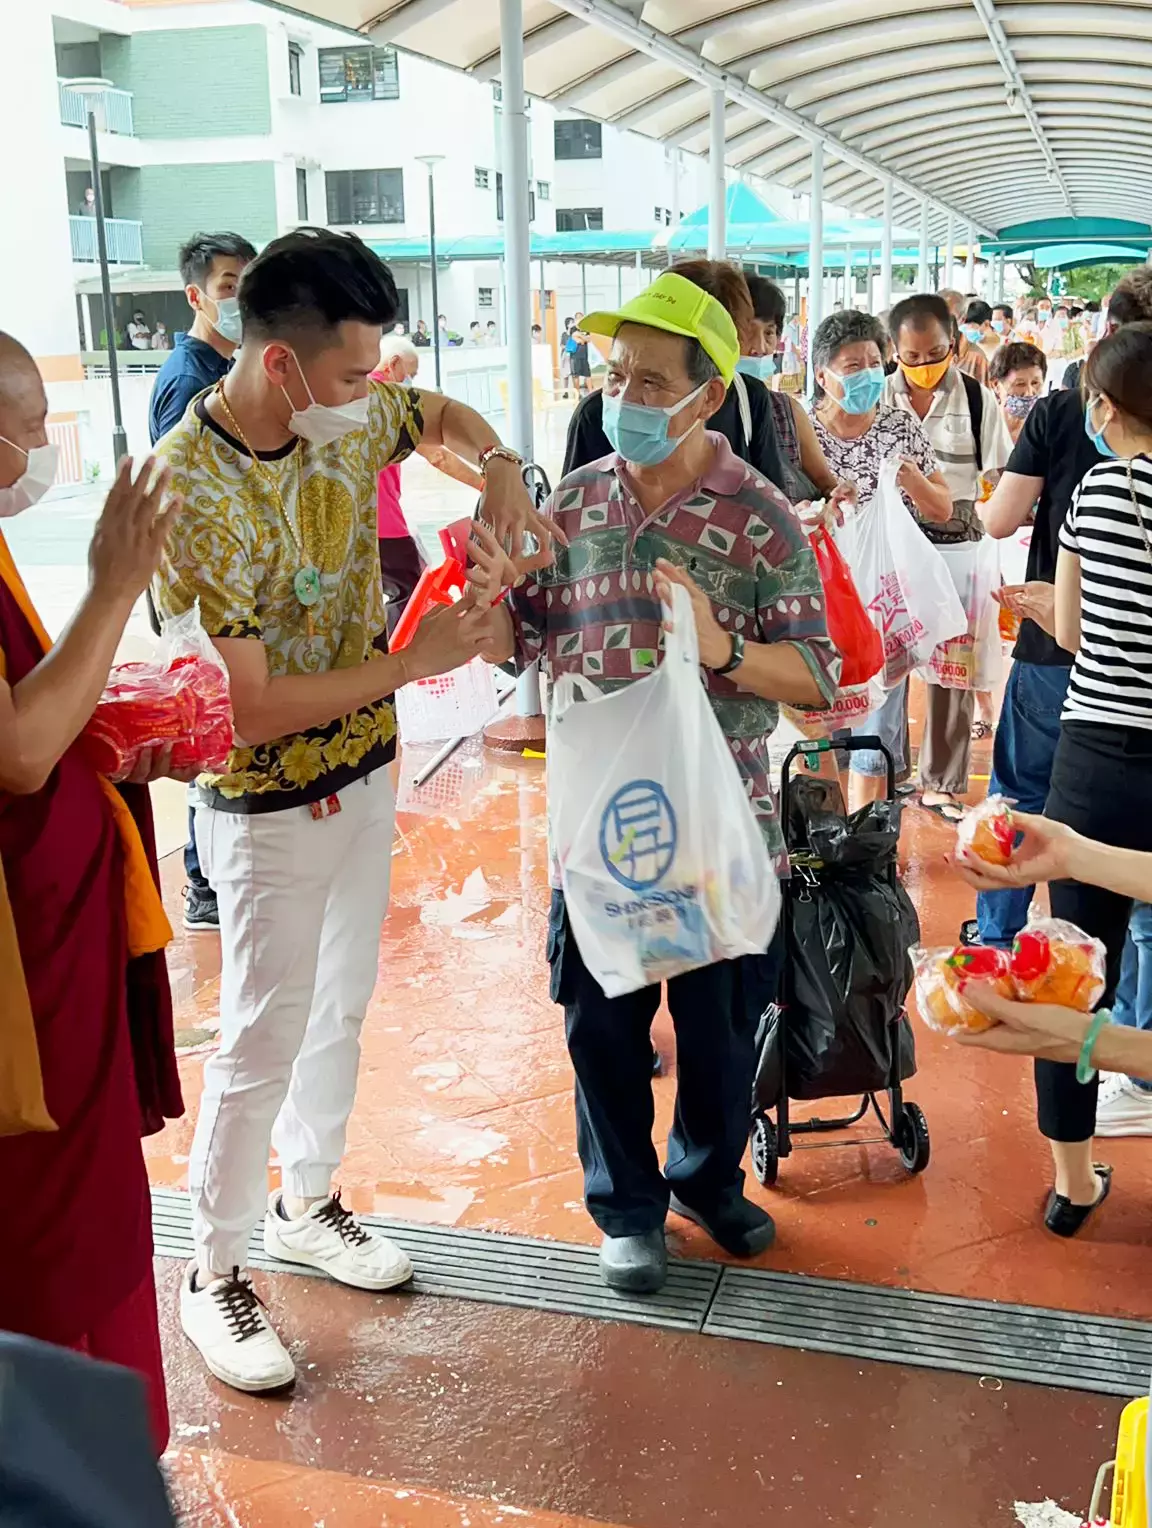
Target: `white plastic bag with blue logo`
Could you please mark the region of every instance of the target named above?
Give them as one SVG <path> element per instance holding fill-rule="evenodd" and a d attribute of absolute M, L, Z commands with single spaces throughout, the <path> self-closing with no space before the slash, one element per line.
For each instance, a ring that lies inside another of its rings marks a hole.
<path fill-rule="evenodd" d="M 554 686 L 547 766 L 550 834 L 575 939 L 584 963 L 609 998 L 721 961 L 766 951 L 778 920 L 781 899 L 775 872 L 742 779 L 701 681 L 695 625 L 687 590 L 673 586 L 672 631 L 667 636 L 663 662 L 653 674 L 606 695 L 581 676 L 563 675 Z"/>

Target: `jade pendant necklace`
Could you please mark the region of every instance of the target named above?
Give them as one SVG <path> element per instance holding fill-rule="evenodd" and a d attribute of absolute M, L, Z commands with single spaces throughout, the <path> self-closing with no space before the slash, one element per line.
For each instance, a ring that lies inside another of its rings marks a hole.
<path fill-rule="evenodd" d="M 309 637 L 315 635 L 312 608 L 320 602 L 322 590 L 319 571 L 308 556 L 303 537 L 303 523 L 298 533 L 288 512 L 279 485 L 274 476 L 257 456 L 240 427 L 226 399 L 222 380 L 217 384 L 216 392 L 230 429 L 246 450 L 251 466 L 266 483 L 294 546 L 299 566 L 293 577 L 293 589 L 299 604 L 307 611 L 307 633 Z M 292 453 L 296 464 L 299 514 L 301 509 L 302 481 L 298 451 L 299 437 Z"/>

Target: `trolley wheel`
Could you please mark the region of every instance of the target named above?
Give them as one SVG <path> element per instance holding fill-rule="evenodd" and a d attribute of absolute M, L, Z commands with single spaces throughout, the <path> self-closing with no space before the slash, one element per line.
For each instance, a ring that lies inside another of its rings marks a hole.
<path fill-rule="evenodd" d="M 894 1141 L 904 1166 L 911 1173 L 916 1174 L 921 1172 L 928 1166 L 931 1152 L 931 1144 L 928 1126 L 924 1113 L 916 1103 L 905 1102 L 894 1135 Z"/>
<path fill-rule="evenodd" d="M 765 1186 L 775 1185 L 778 1179 L 779 1161 L 778 1138 L 776 1126 L 766 1114 L 761 1113 L 753 1118 L 750 1135 L 752 1168 L 756 1179 Z"/>

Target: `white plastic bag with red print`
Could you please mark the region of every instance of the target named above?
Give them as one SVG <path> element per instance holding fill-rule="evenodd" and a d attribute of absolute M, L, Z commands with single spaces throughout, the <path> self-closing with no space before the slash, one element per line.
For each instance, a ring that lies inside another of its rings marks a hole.
<path fill-rule="evenodd" d="M 886 690 L 894 687 L 914 669 L 928 662 L 939 643 L 967 630 L 967 618 L 946 565 L 937 548 L 925 538 L 895 482 L 901 461 L 894 457 L 883 463 L 875 497 L 848 517 L 834 535 L 871 620 L 879 631 L 884 645 L 884 667 L 877 677 Z"/>
<path fill-rule="evenodd" d="M 986 536 L 978 541 L 938 547 L 967 616 L 965 630 L 936 646 L 924 671 L 924 676 L 929 682 L 948 688 L 982 691 L 993 689 L 1001 678 L 1003 662 L 998 617 L 1000 608 L 991 596 L 1000 583 L 999 543 Z"/>

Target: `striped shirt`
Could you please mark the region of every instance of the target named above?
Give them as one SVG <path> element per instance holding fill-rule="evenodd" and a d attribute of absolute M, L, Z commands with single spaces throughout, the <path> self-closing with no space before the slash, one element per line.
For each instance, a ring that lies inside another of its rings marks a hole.
<path fill-rule="evenodd" d="M 983 532 L 975 506 L 981 496 L 971 409 L 959 369 L 953 364 L 937 388 L 927 413 L 919 422 L 930 443 L 953 498 L 953 518 L 942 524 L 920 524 L 928 538 L 935 542 L 952 542 L 981 539 Z M 1007 465 L 1013 447 L 995 394 L 984 388 L 980 452 L 983 474 L 997 476 Z M 885 402 L 914 414 L 905 376 L 898 370 L 886 380 Z"/>
<path fill-rule="evenodd" d="M 1140 456 L 1131 462 L 1132 484 L 1127 461 L 1108 461 L 1092 468 L 1082 480 L 1060 532 L 1060 549 L 1079 556 L 1081 590 L 1080 645 L 1072 669 L 1062 718 L 1115 726 L 1152 728 L 1152 516 L 1152 462 Z"/>
<path fill-rule="evenodd" d="M 686 570 L 712 601 L 720 625 L 757 643 L 790 642 L 803 658 L 826 702 L 835 694 L 841 660 L 827 634 L 822 589 L 812 549 L 788 503 L 774 487 L 737 457 L 724 436 L 708 431 L 715 455 L 706 473 L 649 515 L 639 506 L 626 464 L 615 454 L 572 472 L 562 480 L 544 508 L 569 539 L 552 564 L 512 593 L 509 600 L 521 662 L 543 658 L 550 678 L 570 672 L 584 676 L 609 693 L 650 674 L 660 663 L 663 646 L 662 611 L 654 586 L 655 561 L 662 558 Z M 786 874 L 788 864 L 770 777 L 769 739 L 778 722 L 779 704 L 742 689 L 738 672 L 730 677 L 703 672 L 709 700 L 734 757 L 779 874 Z"/>

